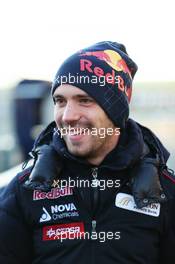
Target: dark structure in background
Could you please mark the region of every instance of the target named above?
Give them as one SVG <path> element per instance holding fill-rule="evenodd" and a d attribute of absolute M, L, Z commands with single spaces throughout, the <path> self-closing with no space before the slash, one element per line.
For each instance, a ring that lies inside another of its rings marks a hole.
<path fill-rule="evenodd" d="M 14 91 L 14 125 L 15 127 L 17 140 L 20 146 L 24 160 L 27 159 L 29 151 L 31 151 L 32 146 L 34 142 L 34 139 L 32 131 L 34 127 L 42 124 L 42 104 L 44 99 L 49 96 L 51 87 L 51 82 L 40 80 L 22 80 L 16 87 Z"/>

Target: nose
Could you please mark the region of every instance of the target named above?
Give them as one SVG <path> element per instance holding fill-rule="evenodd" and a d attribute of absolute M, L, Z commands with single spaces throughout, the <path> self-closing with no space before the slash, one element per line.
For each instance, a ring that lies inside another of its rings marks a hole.
<path fill-rule="evenodd" d="M 68 102 L 70 103 L 67 103 L 63 111 L 62 120 L 65 123 L 70 123 L 76 121 L 78 121 L 80 119 L 81 115 L 80 110 L 79 112 L 78 106 L 74 103 Z"/>

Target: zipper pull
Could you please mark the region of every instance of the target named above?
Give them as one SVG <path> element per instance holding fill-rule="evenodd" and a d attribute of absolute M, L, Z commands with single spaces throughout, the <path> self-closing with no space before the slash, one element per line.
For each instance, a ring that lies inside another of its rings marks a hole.
<path fill-rule="evenodd" d="M 97 171 L 98 173 L 98 168 L 92 168 L 92 174 L 93 178 L 92 183 L 92 187 L 97 187 L 99 184 L 99 182 L 97 178 L 98 175 Z"/>
<path fill-rule="evenodd" d="M 92 232 L 95 232 L 96 234 L 96 220 L 92 220 Z"/>

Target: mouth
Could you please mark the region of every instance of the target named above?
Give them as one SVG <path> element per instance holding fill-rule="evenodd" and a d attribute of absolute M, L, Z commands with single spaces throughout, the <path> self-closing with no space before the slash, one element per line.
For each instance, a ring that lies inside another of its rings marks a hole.
<path fill-rule="evenodd" d="M 88 136 L 90 131 L 89 128 L 85 127 L 87 128 L 81 127 L 72 127 L 66 130 L 67 132 L 66 136 L 70 139 L 68 140 L 74 141 L 78 141 L 85 137 L 87 134 Z"/>
<path fill-rule="evenodd" d="M 90 129 L 87 127 L 70 127 L 66 128 L 63 128 L 66 130 L 66 134 L 71 135 L 76 135 L 85 134 L 89 133 Z"/>
<path fill-rule="evenodd" d="M 78 134 L 80 133 L 75 133 L 73 134 L 69 134 L 67 135 L 67 139 L 72 142 L 79 142 L 83 140 L 86 136 L 86 134 L 80 134 L 82 133 Z"/>

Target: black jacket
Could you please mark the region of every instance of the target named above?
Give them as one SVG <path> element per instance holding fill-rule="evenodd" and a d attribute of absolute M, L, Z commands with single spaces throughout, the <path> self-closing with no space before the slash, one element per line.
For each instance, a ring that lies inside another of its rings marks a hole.
<path fill-rule="evenodd" d="M 39 263 L 44 264 L 67 264 L 78 263 L 82 264 L 91 263 L 147 264 L 172 264 L 175 260 L 175 225 L 174 216 L 175 212 L 174 193 L 174 178 L 165 167 L 159 170 L 159 176 L 166 198 L 166 202 L 160 204 L 155 202 L 139 209 L 135 204 L 133 197 L 132 180 L 135 176 L 133 172 L 137 172 L 137 165 L 144 156 L 144 140 L 141 127 L 131 120 L 129 120 L 126 132 L 122 136 L 116 149 L 110 152 L 102 163 L 97 167 L 92 166 L 82 159 L 74 157 L 68 152 L 64 143 L 54 131 L 51 133 L 53 137 L 50 143 L 56 151 L 61 160 L 62 167 L 55 183 L 49 191 L 36 190 L 28 190 L 24 186 L 33 168 L 29 168 L 19 173 L 2 193 L 0 199 L 0 263 L 7 264 Z M 156 147 L 162 154 L 161 159 L 165 161 L 169 155 L 158 140 Z M 41 144 L 48 143 L 48 132 L 38 138 Z M 51 166 L 43 163 L 43 168 L 51 170 Z M 154 155 L 153 150 L 150 155 Z"/>

